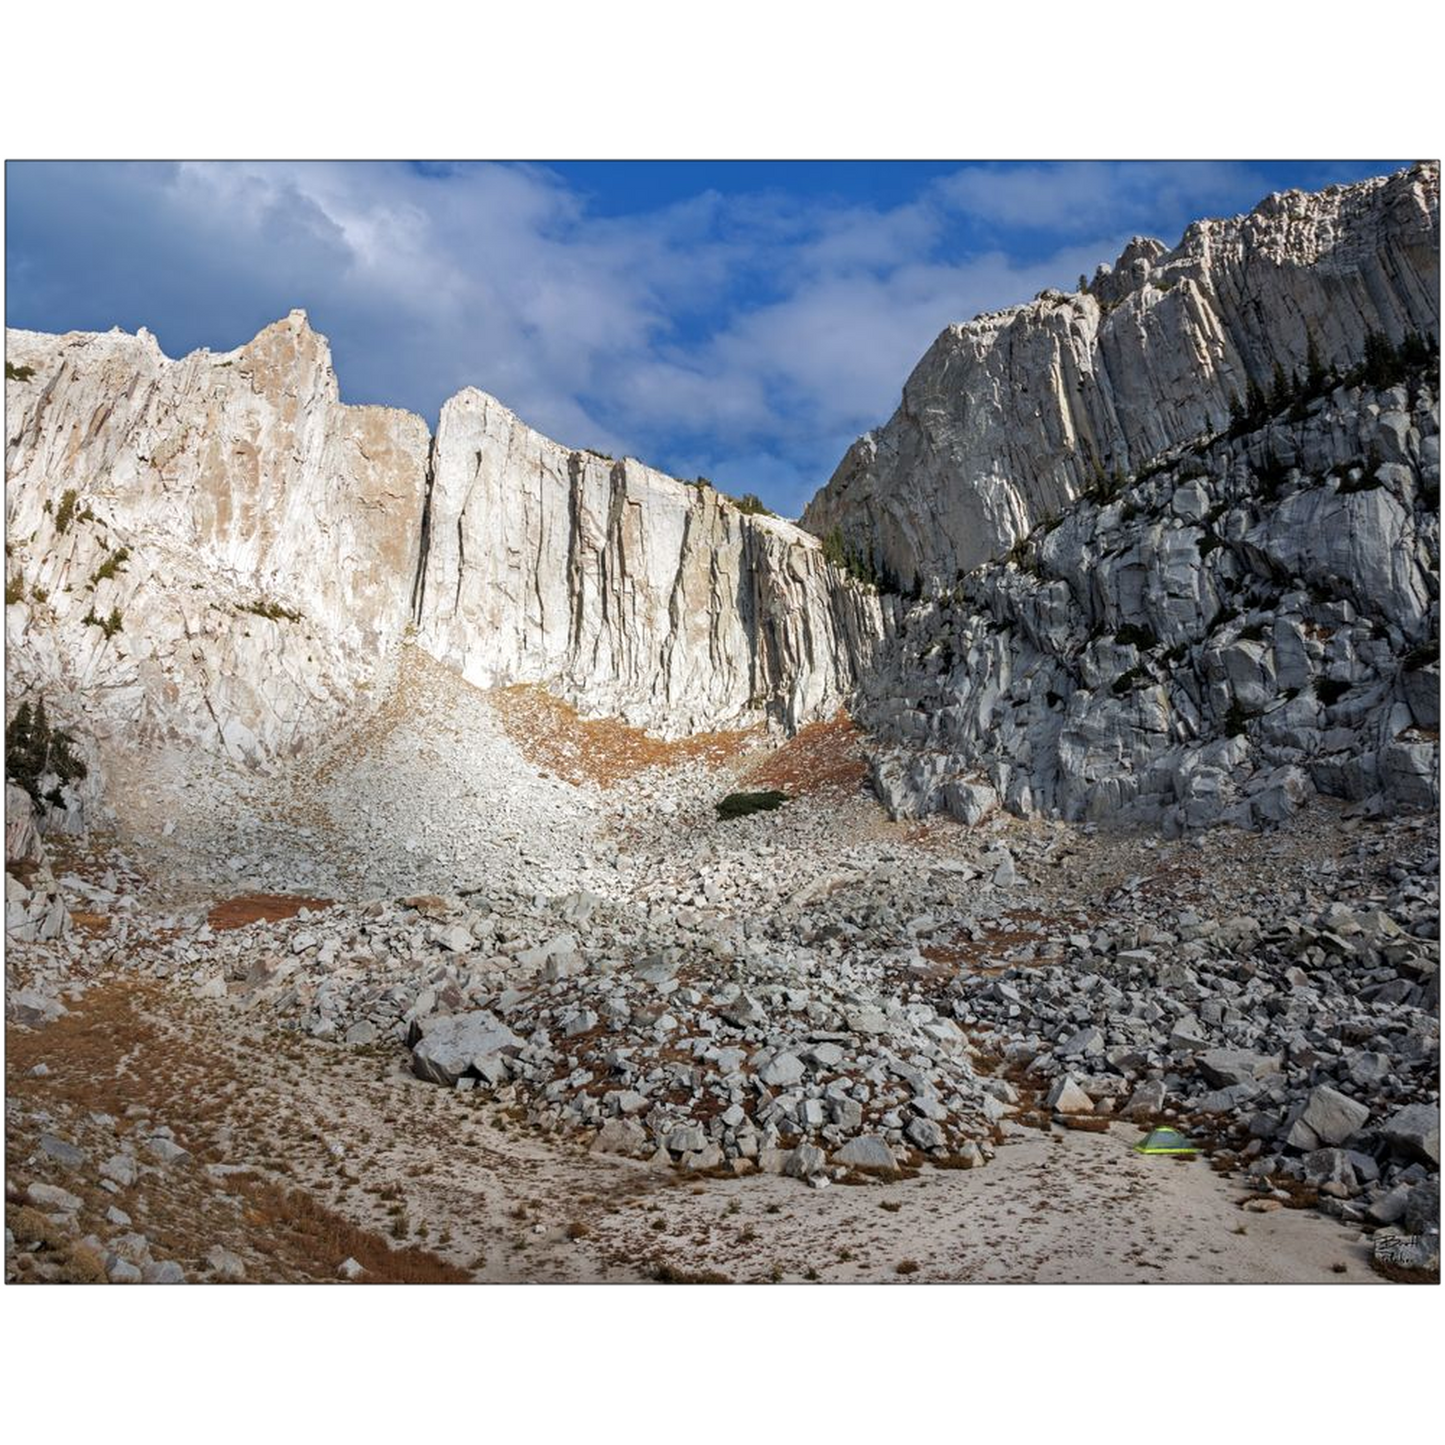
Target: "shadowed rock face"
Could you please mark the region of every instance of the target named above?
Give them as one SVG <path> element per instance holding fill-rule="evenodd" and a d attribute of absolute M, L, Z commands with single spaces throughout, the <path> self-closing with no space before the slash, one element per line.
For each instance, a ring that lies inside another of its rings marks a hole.
<path fill-rule="evenodd" d="M 589 713 L 617 715 L 653 730 L 674 734 L 767 716 L 790 727 L 841 706 L 882 627 L 877 598 L 830 568 L 814 538 L 781 519 L 746 515 L 710 488 L 684 484 L 635 462 L 566 449 L 531 430 L 495 399 L 470 389 L 445 404 L 438 433 L 427 526 L 429 544 L 416 607 L 420 645 L 477 685 L 540 682 Z"/>
<path fill-rule="evenodd" d="M 1101 473 L 1131 473 L 1162 451 L 1228 426 L 1232 400 L 1244 399 L 1251 383 L 1269 392 L 1277 363 L 1289 375 L 1305 371 L 1311 345 L 1326 368 L 1358 360 L 1371 330 L 1398 341 L 1409 333 L 1439 335 L 1439 172 L 1430 164 L 1387 178 L 1310 194 L 1292 192 L 1271 196 L 1246 217 L 1197 222 L 1172 252 L 1155 241 L 1137 240 L 1083 293 L 1046 292 L 1029 304 L 947 328 L 909 376 L 900 407 L 886 426 L 859 439 L 803 514 L 803 524 L 821 536 L 836 527 L 887 576 L 945 584 L 1009 547 L 1082 494 Z"/>
<path fill-rule="evenodd" d="M 872 734 L 877 791 L 896 816 L 943 810 L 973 824 L 995 807 L 1080 820 L 1126 818 L 1171 832 L 1223 822 L 1262 827 L 1285 819 L 1318 791 L 1379 812 L 1438 803 L 1439 416 L 1433 376 L 1422 368 L 1407 384 L 1378 390 L 1343 387 L 1238 439 L 1223 438 L 1129 487 L 1115 501 L 1082 500 L 1011 559 L 982 564 L 955 589 L 910 606 L 864 686 L 856 714 Z"/>
<path fill-rule="evenodd" d="M 616 464 L 556 446 L 482 393 L 466 391 L 446 405 L 435 447 L 422 419 L 400 410 L 341 405 L 327 341 L 297 311 L 233 352 L 166 359 L 151 335 L 7 333 L 9 359 L 23 379 L 8 381 L 7 573 L 20 597 L 7 611 L 11 680 L 17 691 L 45 690 L 58 713 L 127 746 L 184 738 L 258 767 L 307 746 L 365 698 L 391 651 L 414 621 L 423 647 L 477 684 L 540 681 L 594 713 L 621 714 L 656 731 L 675 733 L 769 718 L 791 727 L 839 706 L 881 626 L 877 598 L 828 566 L 812 536 L 776 519 L 748 518 L 713 492 L 686 486 L 630 460 Z"/>

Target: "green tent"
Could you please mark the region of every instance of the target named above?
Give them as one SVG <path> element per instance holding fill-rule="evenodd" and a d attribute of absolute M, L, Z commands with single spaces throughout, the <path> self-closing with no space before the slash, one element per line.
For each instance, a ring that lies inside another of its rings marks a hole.
<path fill-rule="evenodd" d="M 1193 1154 L 1197 1152 L 1196 1148 L 1181 1132 L 1169 1127 L 1158 1127 L 1133 1146 L 1135 1152 L 1150 1155 L 1172 1155 Z"/>

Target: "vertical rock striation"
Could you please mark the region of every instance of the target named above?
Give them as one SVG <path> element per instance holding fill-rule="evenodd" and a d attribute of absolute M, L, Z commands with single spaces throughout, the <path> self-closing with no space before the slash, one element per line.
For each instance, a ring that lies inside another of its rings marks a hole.
<path fill-rule="evenodd" d="M 746 514 L 708 486 L 684 484 L 628 458 L 620 461 L 563 447 L 530 429 L 494 398 L 470 389 L 446 402 L 439 423 L 427 520 L 428 546 L 415 609 L 420 646 L 480 687 L 523 681 L 540 683 L 592 715 L 615 715 L 652 730 L 673 735 L 767 717 L 790 728 L 836 709 L 847 699 L 882 627 L 878 597 L 828 565 L 815 538 L 777 517 Z"/>
<path fill-rule="evenodd" d="M 878 598 L 827 564 L 816 538 L 779 519 L 747 516 L 710 489 L 689 487 L 630 460 L 615 463 L 555 445 L 478 391 L 447 402 L 435 444 L 420 417 L 393 409 L 342 405 L 326 341 L 296 311 L 233 352 L 167 359 L 151 335 L 8 332 L 7 678 L 17 695 L 36 691 L 85 734 L 128 748 L 188 740 L 257 767 L 308 746 L 345 714 L 363 709 L 391 651 L 414 625 L 422 646 L 478 685 L 539 681 L 586 708 L 671 734 L 768 718 L 791 728 L 842 704 L 882 627 Z"/>

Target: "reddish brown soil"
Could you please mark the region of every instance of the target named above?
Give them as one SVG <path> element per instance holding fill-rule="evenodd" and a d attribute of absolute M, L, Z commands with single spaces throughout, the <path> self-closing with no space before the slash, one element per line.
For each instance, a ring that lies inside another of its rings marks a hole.
<path fill-rule="evenodd" d="M 719 767 L 736 759 L 760 729 L 704 733 L 670 742 L 652 737 L 615 719 L 585 720 L 575 709 L 535 686 L 519 684 L 493 693 L 494 706 L 509 736 L 530 762 L 573 784 L 591 782 L 603 787 L 650 768 L 696 761 Z"/>
<path fill-rule="evenodd" d="M 194 1155 L 195 1166 L 145 1174 L 121 1195 L 119 1203 L 142 1219 L 157 1255 L 201 1267 L 206 1247 L 219 1240 L 246 1256 L 249 1279 L 336 1281 L 338 1262 L 350 1255 L 365 1267 L 364 1282 L 460 1282 L 471 1275 L 418 1245 L 397 1246 L 332 1209 L 313 1194 L 258 1170 L 216 1182 L 201 1166 L 227 1158 L 216 1142 L 222 1134 L 250 1128 L 248 1080 L 232 1071 L 222 1051 L 189 1047 L 187 1035 L 157 1015 L 169 1005 L 159 985 L 126 979 L 95 986 L 59 1020 L 41 1031 L 6 1028 L 6 1093 L 37 1118 L 54 1118 L 61 1129 L 98 1150 L 115 1135 L 85 1135 L 97 1108 L 115 1116 L 117 1133 L 132 1131 L 137 1107 L 155 1122 L 174 1121 L 180 1144 Z M 11 1179 L 31 1175 L 35 1141 L 28 1127 L 6 1132 L 6 1172 Z M 75 1175 L 66 1173 L 62 1181 L 82 1196 L 86 1223 L 98 1219 L 113 1197 Z M 92 1260 L 71 1258 L 62 1277 L 103 1281 Z M 48 1246 L 57 1263 L 74 1253 L 72 1241 L 57 1237 Z M 18 1201 L 7 1198 L 7 1224 L 20 1211 Z M 275 1121 L 276 1103 L 267 1099 L 260 1113 Z M 41 1061 L 51 1072 L 38 1078 L 29 1071 Z"/>
<path fill-rule="evenodd" d="M 840 710 L 831 720 L 809 724 L 781 746 L 745 772 L 746 784 L 753 789 L 778 789 L 794 797 L 819 794 L 850 795 L 857 792 L 866 781 L 868 768 L 859 730 L 845 712 Z"/>
<path fill-rule="evenodd" d="M 215 932 L 241 928 L 258 921 L 272 922 L 292 917 L 304 909 L 314 912 L 333 907 L 332 900 L 304 896 L 251 893 L 215 904 L 208 914 L 208 924 Z"/>

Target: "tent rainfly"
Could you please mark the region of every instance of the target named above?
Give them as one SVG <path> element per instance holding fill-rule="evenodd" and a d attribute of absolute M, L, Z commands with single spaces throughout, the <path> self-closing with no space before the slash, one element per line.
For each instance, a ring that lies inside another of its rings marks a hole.
<path fill-rule="evenodd" d="M 1135 1152 L 1150 1155 L 1169 1155 L 1192 1154 L 1197 1152 L 1196 1148 L 1181 1132 L 1169 1127 L 1159 1127 L 1152 1130 L 1148 1135 L 1133 1146 Z"/>

